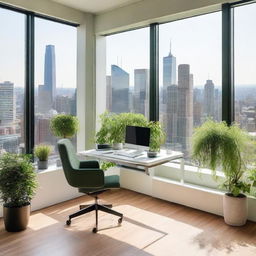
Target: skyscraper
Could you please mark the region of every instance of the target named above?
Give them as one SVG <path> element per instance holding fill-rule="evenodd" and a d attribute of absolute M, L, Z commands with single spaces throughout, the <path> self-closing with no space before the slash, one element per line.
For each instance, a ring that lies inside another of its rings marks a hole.
<path fill-rule="evenodd" d="M 140 113 L 146 116 L 148 113 L 147 108 L 148 110 L 148 102 L 149 94 L 148 96 L 149 86 L 149 70 L 147 69 L 135 69 L 134 72 L 134 112 L 136 113 Z"/>
<path fill-rule="evenodd" d="M 166 89 L 167 89 L 167 87 L 171 85 L 176 84 L 176 57 L 172 55 L 171 50 L 171 42 L 170 45 L 170 51 L 168 55 L 169 56 L 163 57 L 163 88 Z"/>
<path fill-rule="evenodd" d="M 204 87 L 204 115 L 207 117 L 213 118 L 215 117 L 214 102 L 214 85 L 212 81 L 208 79 Z"/>
<path fill-rule="evenodd" d="M 55 46 L 53 45 L 46 45 L 45 53 L 44 72 L 44 83 L 43 85 L 39 85 L 38 92 L 38 111 L 41 113 L 46 113 L 51 109 L 55 107 L 56 87 L 56 76 L 55 55 Z"/>
<path fill-rule="evenodd" d="M 8 81 L 4 81 L 6 82 L 0 83 L 0 126 L 4 125 L 8 125 L 13 124 L 13 123 L 15 119 L 15 110 L 14 91 L 14 84 Z"/>
<path fill-rule="evenodd" d="M 129 74 L 124 70 L 118 66 L 116 65 L 111 65 L 111 75 L 112 95 L 112 107 L 111 111 L 117 113 L 125 112 L 129 112 Z"/>
<path fill-rule="evenodd" d="M 51 98 L 53 104 L 56 96 L 56 74 L 55 55 L 55 46 L 53 45 L 46 45 L 45 54 L 44 73 L 44 80 L 45 90 L 49 91 Z"/>
<path fill-rule="evenodd" d="M 182 148 L 186 156 L 190 149 L 190 140 L 192 135 L 193 123 L 193 76 L 190 72 L 190 66 L 187 64 L 180 64 L 178 67 L 178 105 L 177 128 L 177 142 L 181 144 Z"/>

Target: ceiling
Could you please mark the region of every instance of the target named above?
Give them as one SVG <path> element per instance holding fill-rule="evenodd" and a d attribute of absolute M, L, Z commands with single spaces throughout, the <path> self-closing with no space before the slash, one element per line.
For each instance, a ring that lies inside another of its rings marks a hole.
<path fill-rule="evenodd" d="M 135 2 L 144 1 L 142 0 L 51 0 L 53 1 L 67 6 L 76 9 L 86 12 L 88 12 L 96 14 L 104 12 L 121 7 Z"/>

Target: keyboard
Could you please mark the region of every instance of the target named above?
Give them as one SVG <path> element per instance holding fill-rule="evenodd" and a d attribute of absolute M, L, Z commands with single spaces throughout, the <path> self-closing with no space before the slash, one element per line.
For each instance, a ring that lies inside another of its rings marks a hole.
<path fill-rule="evenodd" d="M 119 152 L 121 151 L 114 153 L 115 155 L 127 157 L 132 158 L 139 157 L 137 156 L 143 155 L 143 152 L 139 151 L 131 152 Z"/>

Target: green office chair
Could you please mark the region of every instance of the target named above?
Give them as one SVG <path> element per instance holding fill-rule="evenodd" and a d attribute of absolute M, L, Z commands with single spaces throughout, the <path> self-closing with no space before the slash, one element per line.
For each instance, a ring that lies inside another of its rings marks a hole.
<path fill-rule="evenodd" d="M 98 230 L 98 210 L 105 212 L 118 216 L 119 216 L 118 223 L 121 224 L 124 215 L 111 209 L 112 205 L 103 205 L 98 203 L 98 194 L 108 190 L 109 189 L 120 188 L 119 180 L 119 176 L 115 175 L 108 176 L 104 176 L 103 170 L 99 169 L 99 165 L 98 161 L 79 161 L 70 140 L 66 139 L 62 139 L 58 141 L 58 148 L 64 172 L 68 183 L 72 186 L 78 188 L 79 192 L 81 192 L 94 197 L 95 199 L 95 203 L 91 205 L 80 205 L 80 211 L 73 214 L 69 215 L 69 219 L 66 222 L 67 226 L 71 224 L 71 219 L 95 210 L 96 214 L 96 225 L 92 230 L 95 234 Z"/>

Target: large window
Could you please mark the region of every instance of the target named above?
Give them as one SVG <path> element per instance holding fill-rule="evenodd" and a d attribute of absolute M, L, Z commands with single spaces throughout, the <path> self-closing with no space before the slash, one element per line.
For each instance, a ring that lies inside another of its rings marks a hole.
<path fill-rule="evenodd" d="M 20 153 L 24 151 L 24 90 L 25 78 L 24 74 L 25 54 L 25 15 L 1 8 L 0 9 L 0 29 L 1 33 L 0 48 L 0 54 L 1 58 L 0 65 L 0 154 L 5 152 Z"/>
<path fill-rule="evenodd" d="M 255 70 L 256 66 L 256 52 L 255 48 L 256 44 L 256 36 L 254 32 L 256 24 L 256 4 L 250 4 L 234 8 L 234 45 L 235 67 L 234 71 L 235 77 L 235 121 L 240 124 L 240 126 L 255 136 L 256 132 L 256 74 Z"/>
<path fill-rule="evenodd" d="M 50 119 L 55 115 L 60 113 L 76 115 L 76 28 L 63 24 L 39 18 L 35 18 L 35 23 L 35 144 L 45 143 L 53 145 L 55 149 L 54 153 L 57 153 L 56 143 L 58 139 L 54 136 L 53 136 L 49 128 Z M 75 145 L 75 138 L 73 142 Z"/>
<path fill-rule="evenodd" d="M 107 51 L 107 58 L 106 95 L 106 109 L 113 113 L 132 112 L 144 114 L 147 118 L 149 115 L 149 107 L 148 103 L 149 95 L 149 29 L 146 28 L 136 30 L 108 36 L 106 40 Z"/>
<path fill-rule="evenodd" d="M 0 54 L 1 58 L 0 67 L 0 154 L 5 152 L 18 153 L 33 153 L 34 146 L 41 143 L 54 145 L 54 156 L 57 153 L 56 146 L 57 139 L 51 133 L 49 126 L 51 118 L 58 113 L 62 113 L 76 115 L 76 65 L 77 45 L 76 30 L 77 24 L 71 23 L 53 18 L 43 16 L 13 7 L 0 4 L 0 29 L 1 33 L 0 48 Z M 72 141 L 76 145 L 76 138 Z"/>
<path fill-rule="evenodd" d="M 199 126 L 208 118 L 221 121 L 221 95 L 222 91 L 221 82 L 221 12 L 217 12 L 211 14 L 203 15 L 178 21 L 168 23 L 159 26 L 159 79 L 160 97 L 159 101 L 160 105 L 160 120 L 167 134 L 167 143 L 171 143 L 171 147 L 175 150 L 182 150 L 188 159 L 191 147 L 191 139 L 193 128 Z"/>

